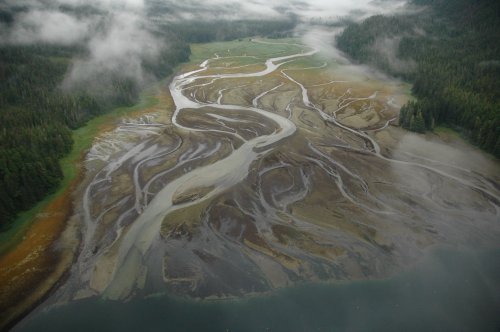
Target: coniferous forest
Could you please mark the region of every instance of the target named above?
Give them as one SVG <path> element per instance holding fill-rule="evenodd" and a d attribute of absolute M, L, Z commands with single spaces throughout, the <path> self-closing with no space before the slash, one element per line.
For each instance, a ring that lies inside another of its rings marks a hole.
<path fill-rule="evenodd" d="M 338 47 L 356 61 L 373 65 L 388 73 L 413 83 L 413 93 L 417 99 L 403 106 L 400 113 L 400 122 L 403 127 L 418 132 L 431 130 L 438 125 L 449 126 L 459 131 L 474 144 L 500 158 L 500 2 L 495 0 L 413 0 L 413 4 L 426 7 L 412 13 L 394 16 L 373 16 L 360 23 L 351 23 L 336 40 Z"/>
<path fill-rule="evenodd" d="M 400 115 L 400 122 L 403 127 L 420 133 L 440 125 L 445 125 L 461 131 L 470 141 L 495 155 L 500 157 L 500 48 L 500 3 L 495 0 L 413 0 L 414 4 L 427 8 L 395 16 L 373 16 L 360 23 L 350 23 L 336 41 L 338 47 L 356 61 L 373 65 L 390 74 L 412 82 L 416 99 L 403 106 Z M 90 119 L 116 107 L 131 105 L 137 102 L 139 93 L 143 86 L 135 80 L 118 72 L 107 72 L 105 79 L 96 74 L 72 89 L 66 89 L 63 82 L 75 59 L 85 57 L 87 50 L 78 44 L 68 46 L 46 43 L 23 45 L 1 43 L 0 48 L 0 227 L 4 230 L 20 211 L 26 210 L 57 187 L 62 175 L 59 159 L 70 151 L 72 144 L 72 130 L 81 127 Z M 168 45 L 154 61 L 143 60 L 141 67 L 155 79 L 161 79 L 171 74 L 175 66 L 189 58 L 190 52 L 188 43 L 227 40 L 257 35 L 287 36 L 297 23 L 292 19 L 281 21 L 253 21 L 201 22 L 197 25 L 178 23 L 159 24 L 154 31 L 157 37 L 165 39 Z M 12 22 L 14 13 L 1 11 L 0 23 L 8 27 Z"/>
<path fill-rule="evenodd" d="M 374 331 L 500 331 L 500 90 L 500 0 L 0 0 L 0 332 L 117 331 Z"/>
<path fill-rule="evenodd" d="M 83 45 L 68 46 L 46 43 L 23 45 L 0 43 L 0 230 L 6 230 L 19 212 L 28 209 L 57 187 L 63 174 L 58 160 L 70 151 L 73 143 L 71 130 L 81 127 L 90 119 L 116 107 L 132 105 L 138 101 L 139 92 L 144 87 L 140 82 L 117 71 L 96 73 L 66 90 L 64 80 L 74 61 L 87 55 Z M 152 31 L 156 38 L 165 40 L 166 47 L 160 50 L 159 56 L 152 60 L 144 59 L 141 64 L 142 70 L 155 80 L 164 78 L 173 73 L 174 66 L 189 59 L 190 53 L 189 42 L 206 42 L 280 33 L 293 29 L 295 22 L 291 21 L 249 21 L 218 24 L 208 22 L 193 26 L 180 23 L 166 24 L 154 27 Z M 7 27 L 12 24 L 14 12 L 0 11 L 0 23 Z M 15 10 L 23 11 L 22 7 Z"/>
<path fill-rule="evenodd" d="M 50 45 L 24 46 L 4 46 L 0 48 L 0 214 L 3 226 L 12 219 L 19 211 L 27 209 L 56 187 L 63 175 L 58 160 L 71 150 L 72 144 L 71 129 L 75 129 L 85 124 L 89 119 L 115 107 L 133 105 L 137 100 L 140 87 L 134 80 L 116 75 L 109 80 L 109 85 L 98 94 L 88 92 L 86 85 L 71 91 L 64 91 L 60 85 L 73 57 L 82 51 L 76 47 L 65 47 Z M 190 49 L 184 44 L 178 47 L 174 58 L 170 60 L 172 51 L 162 55 L 172 63 L 164 73 L 168 74 L 173 65 L 188 58 Z"/>

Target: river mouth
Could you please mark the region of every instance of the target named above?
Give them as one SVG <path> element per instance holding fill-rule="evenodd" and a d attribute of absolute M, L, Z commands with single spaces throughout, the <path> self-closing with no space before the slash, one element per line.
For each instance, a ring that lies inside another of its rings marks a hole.
<path fill-rule="evenodd" d="M 50 330 L 55 331 L 87 331 L 91 330 L 124 331 L 296 331 L 427 331 L 431 330 L 448 331 L 497 331 L 500 326 L 498 315 L 500 287 L 499 251 L 467 251 L 440 249 L 434 252 L 416 266 L 389 279 L 343 283 L 307 284 L 277 291 L 269 295 L 221 301 L 199 301 L 165 295 L 157 295 L 149 298 L 133 299 L 129 302 L 105 301 L 94 298 L 78 301 L 40 313 L 34 319 L 25 321 L 15 330 L 26 331 Z"/>
<path fill-rule="evenodd" d="M 497 248 L 500 235 L 499 181 L 498 162 L 465 144 L 443 144 L 443 136 L 410 134 L 396 126 L 399 108 L 408 98 L 407 87 L 402 83 L 342 64 L 298 40 L 224 42 L 225 55 L 208 45 L 193 49 L 193 58 L 202 60 L 186 65 L 165 89 L 174 107 L 165 107 L 136 119 L 124 119 L 115 131 L 97 139 L 86 160 L 87 175 L 82 187 L 76 216 L 82 225 L 82 249 L 67 281 L 46 303 L 94 306 L 96 298 L 106 299 L 110 308 L 119 308 L 123 300 L 148 306 L 149 296 L 157 294 L 205 299 L 225 299 L 269 292 L 310 282 L 353 281 L 377 279 L 390 276 L 420 260 L 431 247 L 444 244 L 459 248 Z M 239 50 L 244 42 L 247 52 L 254 43 L 265 44 L 269 54 L 242 54 Z"/>

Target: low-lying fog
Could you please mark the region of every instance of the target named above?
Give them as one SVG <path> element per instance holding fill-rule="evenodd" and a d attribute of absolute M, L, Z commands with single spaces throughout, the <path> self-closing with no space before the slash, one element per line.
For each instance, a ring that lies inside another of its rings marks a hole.
<path fill-rule="evenodd" d="M 306 23 L 335 22 L 341 19 L 359 20 L 375 14 L 383 14 L 407 11 L 406 1 L 398 0 L 364 0 L 356 1 L 340 0 L 334 1 L 290 0 L 269 1 L 209 0 L 197 1 L 189 0 L 181 2 L 169 0 L 94 0 L 90 1 L 76 0 L 54 0 L 50 1 L 32 0 L 6 0 L 0 6 L 0 10 L 11 14 L 13 18 L 11 23 L 0 23 L 0 44 L 30 45 L 40 43 L 44 43 L 68 46 L 75 45 L 84 45 L 86 56 L 74 60 L 65 80 L 65 86 L 71 86 L 76 83 L 87 80 L 97 73 L 119 71 L 124 75 L 142 82 L 145 75 L 141 66 L 143 62 L 157 57 L 161 49 L 168 46 L 168 40 L 158 38 L 152 31 L 153 22 L 183 22 L 191 20 L 236 20 L 255 19 L 276 20 L 291 19 Z M 327 33 L 314 46 L 335 54 L 340 60 L 341 56 L 331 46 L 334 36 Z M 303 31 L 304 25 L 299 24 L 297 32 Z"/>

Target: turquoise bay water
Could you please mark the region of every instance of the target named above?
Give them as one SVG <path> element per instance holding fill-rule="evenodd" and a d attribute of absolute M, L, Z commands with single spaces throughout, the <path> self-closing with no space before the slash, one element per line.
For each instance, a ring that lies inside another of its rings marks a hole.
<path fill-rule="evenodd" d="M 197 301 L 164 296 L 133 300 L 124 303 L 94 299 L 83 300 L 36 314 L 20 323 L 14 331 L 138 331 L 142 332 L 155 331 L 384 331 L 500 331 L 500 250 L 481 252 L 440 250 L 434 252 L 413 268 L 385 280 L 314 284 L 309 284 L 276 291 L 268 295 L 236 300 L 216 301 Z"/>

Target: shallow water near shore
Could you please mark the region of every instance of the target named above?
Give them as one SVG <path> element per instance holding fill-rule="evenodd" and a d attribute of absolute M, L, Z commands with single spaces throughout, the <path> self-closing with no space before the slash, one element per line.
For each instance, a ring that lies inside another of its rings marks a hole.
<path fill-rule="evenodd" d="M 322 64 L 319 56 L 305 47 L 291 55 L 274 52 L 261 59 L 267 69 L 243 67 L 242 73 L 222 70 L 244 55 L 232 54 L 229 59 L 216 56 L 188 66 L 169 84 L 170 108 L 123 121 L 114 131 L 97 140 L 86 158 L 88 172 L 77 201 L 76 218 L 82 223 L 82 248 L 67 280 L 37 310 L 18 325 L 17 331 L 380 331 L 499 331 L 500 279 L 498 163 L 453 138 L 446 141 L 446 135 L 433 134 L 423 135 L 409 134 L 391 125 L 407 96 L 399 83 L 375 79 L 369 83 L 345 81 Z M 279 51 L 283 45 L 264 41 L 248 41 L 248 46 L 267 44 Z M 221 296 L 226 299 L 209 300 Z"/>
<path fill-rule="evenodd" d="M 500 331 L 500 250 L 479 251 L 443 249 L 437 249 L 413 267 L 388 279 L 334 283 L 307 284 L 275 291 L 267 295 L 238 299 L 214 301 L 182 299 L 167 295 L 145 298 L 135 298 L 128 302 L 110 301 L 94 298 L 74 302 L 47 310 L 41 309 L 16 327 L 15 331 L 199 331 L 421 331 Z"/>

